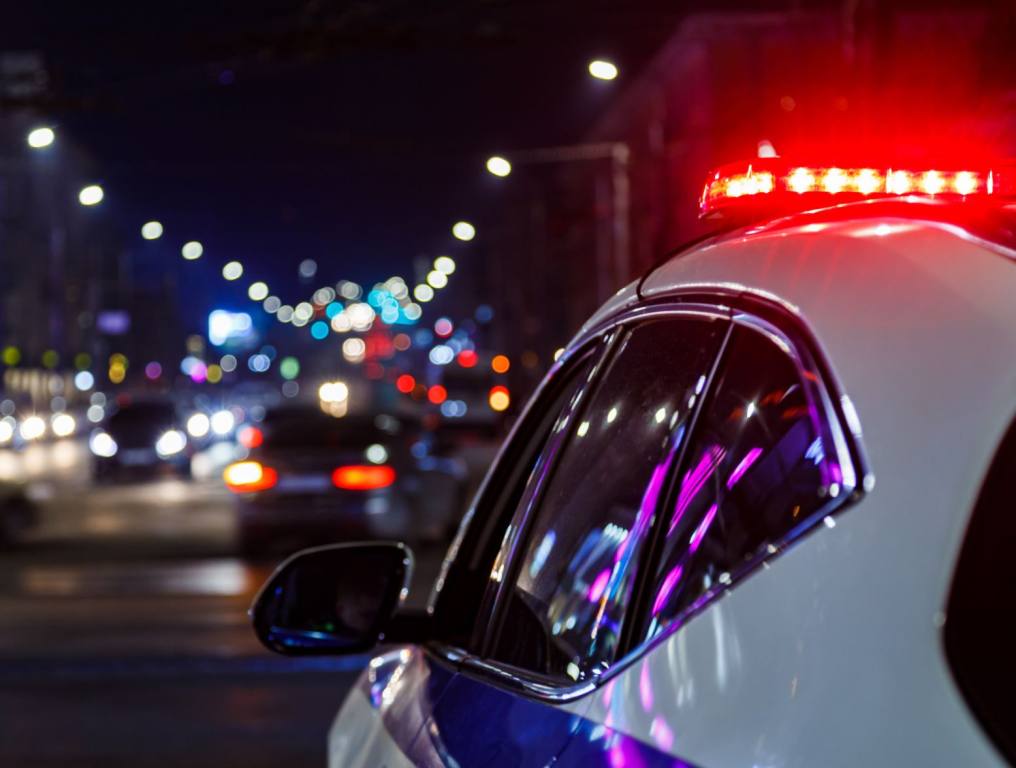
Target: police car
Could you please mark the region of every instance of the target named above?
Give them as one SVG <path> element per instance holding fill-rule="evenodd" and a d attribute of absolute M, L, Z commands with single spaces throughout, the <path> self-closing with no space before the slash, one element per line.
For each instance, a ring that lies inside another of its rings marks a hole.
<path fill-rule="evenodd" d="M 721 168 L 705 184 L 701 211 L 729 222 L 721 232 L 684 248 L 608 301 L 569 345 L 519 419 L 460 528 L 424 616 L 398 610 L 413 562 L 408 548 L 389 542 L 305 550 L 279 567 L 251 608 L 255 629 L 266 646 L 282 653 L 353 654 L 386 642 L 348 695 L 330 731 L 329 759 L 332 766 L 680 766 L 719 767 L 995 766 L 1016 760 L 1015 585 L 1009 565 L 1016 546 L 1016 217 L 1014 167 L 914 168 L 804 165 L 771 159 Z"/>

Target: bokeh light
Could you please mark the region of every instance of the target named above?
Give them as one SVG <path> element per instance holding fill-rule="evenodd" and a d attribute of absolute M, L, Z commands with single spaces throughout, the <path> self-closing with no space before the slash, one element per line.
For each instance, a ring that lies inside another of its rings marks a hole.
<path fill-rule="evenodd" d="M 267 284 L 261 281 L 256 281 L 249 286 L 248 291 L 248 297 L 253 301 L 263 301 L 268 296 L 269 290 Z"/>
<path fill-rule="evenodd" d="M 233 260 L 223 266 L 222 274 L 225 279 L 229 281 L 233 281 L 239 279 L 243 274 L 243 265 L 238 261 Z"/>
<path fill-rule="evenodd" d="M 496 412 L 504 412 L 510 405 L 510 394 L 507 388 L 499 385 L 492 388 L 489 393 L 488 400 L 489 406 Z"/>
<path fill-rule="evenodd" d="M 284 379 L 291 380 L 295 379 L 299 376 L 300 370 L 300 365 L 298 359 L 292 356 L 287 356 L 280 361 L 279 370 L 280 374 Z"/>
<path fill-rule="evenodd" d="M 141 228 L 141 234 L 144 240 L 154 240 L 158 239 L 162 236 L 164 231 L 163 226 L 159 221 L 153 220 L 143 224 Z"/>
<path fill-rule="evenodd" d="M 447 255 L 443 255 L 437 257 L 434 261 L 434 269 L 446 275 L 449 275 L 453 274 L 456 268 L 456 263 L 454 259 Z"/>
<path fill-rule="evenodd" d="M 27 142 L 30 147 L 34 149 L 40 149 L 48 147 L 53 144 L 55 137 L 55 133 L 52 128 L 45 126 L 34 128 L 27 134 Z"/>
<path fill-rule="evenodd" d="M 203 254 L 203 247 L 201 243 L 197 241 L 189 241 L 184 244 L 181 250 L 181 254 L 185 260 L 189 260 L 191 261 L 199 259 Z"/>
<path fill-rule="evenodd" d="M 619 73 L 617 66 L 609 61 L 601 59 L 597 59 L 590 62 L 588 66 L 588 71 L 591 76 L 597 79 L 609 81 L 616 79 Z"/>
<path fill-rule="evenodd" d="M 474 239 L 476 235 L 476 229 L 472 224 L 466 221 L 457 221 L 452 228 L 452 233 L 455 238 L 462 241 L 470 241 Z"/>
<path fill-rule="evenodd" d="M 486 168 L 488 172 L 498 177 L 507 177 L 511 172 L 512 168 L 511 164 L 506 158 L 499 156 L 491 156 L 486 162 Z"/>
<path fill-rule="evenodd" d="M 78 197 L 80 204 L 84 206 L 93 206 L 98 204 L 104 199 L 104 192 L 101 186 L 97 185 L 88 185 L 80 190 Z"/>

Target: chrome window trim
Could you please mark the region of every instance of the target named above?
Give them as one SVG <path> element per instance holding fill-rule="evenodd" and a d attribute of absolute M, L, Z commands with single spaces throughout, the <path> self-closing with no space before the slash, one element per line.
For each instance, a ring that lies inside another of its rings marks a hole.
<path fill-rule="evenodd" d="M 450 661 L 453 657 L 463 671 L 499 687 L 553 704 L 563 704 L 585 696 L 621 673 L 667 640 L 686 623 L 788 548 L 794 546 L 808 532 L 816 528 L 823 519 L 856 503 L 873 487 L 874 477 L 870 471 L 861 439 L 859 418 L 855 412 L 845 413 L 845 405 L 851 403 L 835 377 L 818 341 L 797 309 L 774 297 L 747 290 L 742 287 L 696 285 L 672 292 L 633 307 L 628 306 L 579 333 L 549 372 L 526 407 L 526 413 L 543 393 L 546 384 L 568 360 L 591 341 L 611 331 L 656 317 L 703 316 L 728 320 L 734 325 L 751 328 L 767 336 L 785 350 L 799 371 L 813 369 L 819 376 L 813 386 L 821 396 L 821 407 L 841 465 L 852 468 L 856 482 L 849 492 L 839 493 L 774 545 L 770 551 L 746 564 L 728 583 L 718 585 L 657 636 L 633 646 L 600 675 L 573 685 L 554 684 L 526 671 L 450 648 L 430 645 L 429 650 Z M 793 327 L 793 336 L 760 315 L 764 308 L 777 314 L 784 325 Z M 597 369 L 612 357 L 606 353 L 597 364 Z M 745 304 L 759 304 L 759 310 L 739 308 Z M 691 295 L 694 300 L 682 302 L 681 295 Z M 517 557 L 515 540 L 510 559 Z M 516 437 L 514 428 L 509 439 Z"/>

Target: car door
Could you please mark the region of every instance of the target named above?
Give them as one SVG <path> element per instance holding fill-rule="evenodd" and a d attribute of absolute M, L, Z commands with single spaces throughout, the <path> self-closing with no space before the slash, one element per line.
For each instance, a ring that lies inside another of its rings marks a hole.
<path fill-rule="evenodd" d="M 653 316 L 615 330 L 602 372 L 563 410 L 523 487 L 487 578 L 486 591 L 475 621 L 480 641 L 447 688 L 413 747 L 412 756 L 418 764 L 470 766 L 547 765 L 556 759 L 580 725 L 599 676 L 617 659 L 632 592 L 661 497 L 683 445 L 688 425 L 728 327 L 727 317 L 718 312 L 687 310 Z"/>

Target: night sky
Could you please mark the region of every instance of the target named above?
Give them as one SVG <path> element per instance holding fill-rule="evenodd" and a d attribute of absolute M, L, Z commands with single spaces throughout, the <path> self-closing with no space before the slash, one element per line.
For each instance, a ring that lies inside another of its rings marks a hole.
<path fill-rule="evenodd" d="M 189 272 L 217 292 L 214 302 L 242 301 L 248 279 L 264 279 L 287 303 L 305 299 L 309 288 L 298 283 L 297 266 L 304 257 L 318 261 L 317 286 L 346 278 L 370 283 L 401 272 L 410 280 L 413 257 L 450 252 L 467 268 L 480 249 L 455 243 L 448 229 L 455 220 L 480 217 L 498 204 L 499 186 L 513 182 L 488 176 L 482 164 L 491 153 L 577 142 L 626 82 L 633 80 L 688 12 L 761 8 L 752 2 L 474 0 L 367 2 L 253 0 L 245 2 L 193 2 L 20 3 L 4 10 L 0 51 L 42 51 L 51 76 L 50 97 L 33 107 L 40 120 L 56 126 L 61 141 L 75 144 L 95 160 L 95 177 L 107 190 L 101 213 L 114 223 L 140 266 L 140 279 L 156 279 L 166 258 L 179 262 L 179 245 L 192 238 L 204 243 L 206 256 Z M 623 75 L 611 84 L 589 78 L 585 66 L 598 55 L 616 60 Z M 139 226 L 153 217 L 166 225 L 166 238 L 155 246 L 140 241 Z M 239 258 L 248 272 L 241 285 L 225 285 L 218 274 L 223 263 Z M 839 5 L 830 1 L 769 3 L 771 9 Z M 207 294 L 194 300 L 206 310 Z"/>
<path fill-rule="evenodd" d="M 137 228 L 150 217 L 163 221 L 167 234 L 157 258 L 175 254 L 181 242 L 195 237 L 205 244 L 208 277 L 233 258 L 295 300 L 297 263 L 308 256 L 319 262 L 318 284 L 346 277 L 371 281 L 409 270 L 414 255 L 455 249 L 449 226 L 496 203 L 498 181 L 484 172 L 483 161 L 490 153 L 576 141 L 622 82 L 602 83 L 587 76 L 586 63 L 597 55 L 615 58 L 628 78 L 652 55 L 680 17 L 665 4 L 502 2 L 285 3 L 259 2 L 25 4 L 8 17 L 0 36 L 0 50 L 42 50 L 52 77 L 51 103 L 38 105 L 38 115 L 57 126 L 61 140 L 74 142 L 96 159 L 96 179 L 107 189 L 103 214 L 114 218 L 129 245 L 142 247 Z"/>

